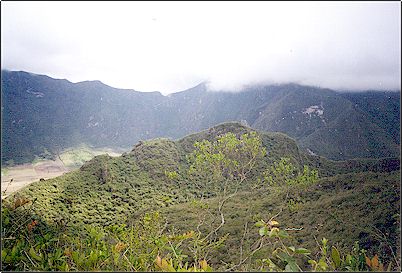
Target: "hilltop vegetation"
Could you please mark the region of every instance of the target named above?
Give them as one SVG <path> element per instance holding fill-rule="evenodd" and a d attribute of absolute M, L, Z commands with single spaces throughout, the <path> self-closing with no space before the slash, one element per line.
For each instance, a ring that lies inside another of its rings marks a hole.
<path fill-rule="evenodd" d="M 282 132 L 294 138 L 302 149 L 335 160 L 342 160 L 356 158 L 379 158 L 400 156 L 400 92 L 338 93 L 332 90 L 294 84 L 258 86 L 249 86 L 237 93 L 225 89 L 218 92 L 209 92 L 205 83 L 183 91 L 164 96 L 157 92 L 147 93 L 114 88 L 97 81 L 89 81 L 76 83 L 24 72 L 13 72 L 2 70 L 2 164 L 31 162 L 37 156 L 46 155 L 55 156 L 64 150 L 82 144 L 97 147 L 128 148 L 138 141 L 160 137 L 178 138 L 229 121 L 241 121 L 258 130 Z"/>
<path fill-rule="evenodd" d="M 364 160 L 332 161 L 302 153 L 294 140 L 281 133 L 254 132 L 251 128 L 235 123 L 225 123 L 175 141 L 163 138 L 139 142 L 128 152 L 119 157 L 100 155 L 85 163 L 80 169 L 57 178 L 35 183 L 7 198 L 2 205 L 2 221 L 4 225 L 2 260 L 2 270 L 116 270 L 120 271 L 153 270 L 171 271 L 176 270 L 290 270 L 374 270 L 382 267 L 400 271 L 400 205 L 400 160 L 396 158 Z"/>

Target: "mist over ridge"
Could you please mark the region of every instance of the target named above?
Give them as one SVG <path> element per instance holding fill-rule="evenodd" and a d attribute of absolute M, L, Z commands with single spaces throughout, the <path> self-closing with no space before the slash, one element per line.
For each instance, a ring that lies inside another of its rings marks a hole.
<path fill-rule="evenodd" d="M 92 4 L 67 2 L 53 3 L 5 2 L 2 6 L 2 69 L 30 71 L 55 78 L 66 78 L 73 82 L 89 80 L 100 80 L 108 85 L 120 88 L 132 88 L 143 91 L 159 91 L 164 94 L 185 90 L 203 81 L 210 81 L 212 89 L 238 90 L 244 85 L 296 82 L 302 85 L 310 85 L 333 89 L 363 90 L 370 89 L 378 90 L 401 89 L 401 53 L 400 32 L 401 12 L 399 4 L 390 2 L 344 3 L 274 3 L 268 2 L 202 3 L 145 3 L 125 2 Z M 70 14 L 74 14 L 74 21 L 71 20 Z"/>
<path fill-rule="evenodd" d="M 48 154 L 58 154 L 64 149 L 83 143 L 97 147 L 132 147 L 137 141 L 159 137 L 179 138 L 223 122 L 232 121 L 243 122 L 258 130 L 283 132 L 296 140 L 302 149 L 315 154 L 338 160 L 359 157 L 391 157 L 399 155 L 400 145 L 400 92 L 385 92 L 381 91 L 352 93 L 296 84 L 257 85 L 247 86 L 240 92 L 209 92 L 206 83 L 199 84 L 189 89 L 164 96 L 159 92 L 141 92 L 130 89 L 120 89 L 108 86 L 99 81 L 88 81 L 75 83 L 65 80 L 59 80 L 46 76 L 23 72 L 2 71 L 2 133 L 2 158 L 4 163 L 11 159 L 17 162 L 32 161 L 35 155 Z"/>

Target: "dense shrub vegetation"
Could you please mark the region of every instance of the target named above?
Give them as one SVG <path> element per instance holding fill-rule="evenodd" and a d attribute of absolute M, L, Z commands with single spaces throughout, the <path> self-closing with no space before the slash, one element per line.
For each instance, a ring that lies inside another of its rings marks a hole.
<path fill-rule="evenodd" d="M 239 271 L 297 271 L 304 270 L 319 271 L 400 270 L 400 183 L 399 160 L 393 159 L 334 162 L 301 154 L 293 140 L 281 134 L 260 133 L 234 123 L 218 126 L 175 142 L 167 139 L 140 142 L 129 152 L 117 158 L 101 155 L 84 164 L 80 169 L 57 178 L 34 183 L 4 200 L 2 204 L 2 271 L 16 270 L 67 271 Z"/>

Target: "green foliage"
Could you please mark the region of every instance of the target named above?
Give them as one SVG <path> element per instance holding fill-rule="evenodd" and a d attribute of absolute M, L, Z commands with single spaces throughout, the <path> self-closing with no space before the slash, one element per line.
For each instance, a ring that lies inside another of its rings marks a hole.
<path fill-rule="evenodd" d="M 259 233 L 262 238 L 267 238 L 274 247 L 273 251 L 271 253 L 271 257 L 266 257 L 261 260 L 263 266 L 259 269 L 263 269 L 266 267 L 271 271 L 302 271 L 296 260 L 298 256 L 307 257 L 311 254 L 310 251 L 304 248 L 296 248 L 293 246 L 286 246 L 283 241 L 283 239 L 288 238 L 289 234 L 284 230 L 278 229 L 279 223 L 272 218 L 266 223 L 262 220 L 256 223 L 258 227 L 263 226 L 259 229 Z"/>
<path fill-rule="evenodd" d="M 180 160 L 181 156 L 179 149 L 175 142 L 162 138 L 157 139 L 139 142 L 132 150 L 130 153 L 137 161 L 138 166 L 144 171 L 148 172 L 151 177 L 155 178 L 159 178 L 165 175 L 165 171 L 173 172 L 178 170 L 179 165 L 178 164 Z"/>
<path fill-rule="evenodd" d="M 302 247 L 297 248 L 293 246 L 286 246 L 283 239 L 290 237 L 287 232 L 278 228 L 279 223 L 272 219 L 266 223 L 262 220 L 256 223 L 256 227 L 260 227 L 259 232 L 260 236 L 271 241 L 270 243 L 274 245 L 274 249 L 271 253 L 270 257 L 266 257 L 261 260 L 260 270 L 267 269 L 270 271 L 290 271 L 294 272 L 305 271 L 304 266 L 306 259 L 311 267 L 311 271 L 367 271 L 371 270 L 384 271 L 384 265 L 378 261 L 378 257 L 376 254 L 371 260 L 364 254 L 368 251 L 359 248 L 358 242 L 355 243 L 351 251 L 343 254 L 334 246 L 329 247 L 327 238 L 322 238 L 319 252 L 313 258 L 311 251 Z"/>
<path fill-rule="evenodd" d="M 306 187 L 317 182 L 318 180 L 318 170 L 311 170 L 306 164 L 303 168 L 303 171 L 299 173 L 296 167 L 291 163 L 289 158 L 281 158 L 280 162 L 274 162 L 274 165 L 269 168 L 263 173 L 265 181 L 271 186 L 288 186 L 286 187 L 297 186 Z"/>
<path fill-rule="evenodd" d="M 237 190 L 240 185 L 245 181 L 250 173 L 256 165 L 266 154 L 266 150 L 262 147 L 262 143 L 256 132 L 252 132 L 241 135 L 239 139 L 234 133 L 227 133 L 218 137 L 215 141 L 204 140 L 194 144 L 195 149 L 188 158 L 190 163 L 189 172 L 192 176 L 197 178 L 192 180 L 198 182 L 198 186 L 202 189 L 217 191 L 226 195 Z"/>
<path fill-rule="evenodd" d="M 88 226 L 82 231 L 77 234 L 70 232 L 62 232 L 62 226 L 49 226 L 40 219 L 25 221 L 36 217 L 31 214 L 34 204 L 22 198 L 16 198 L 12 203 L 9 199 L 2 209 L 2 221 L 4 225 L 2 260 L 3 270 L 56 271 L 168 271 L 186 271 L 207 272 L 215 270 L 205 259 L 195 256 L 191 257 L 186 249 L 190 250 L 201 244 L 206 250 L 219 247 L 223 242 L 204 242 L 193 230 L 182 234 L 166 230 L 163 226 L 163 220 L 157 212 L 144 214 L 139 220 L 132 225 L 113 225 L 102 228 Z M 319 253 L 313 256 L 310 250 L 302 247 L 288 246 L 286 242 L 290 236 L 286 231 L 281 228 L 278 222 L 272 218 L 267 222 L 260 220 L 254 225 L 259 228 L 260 241 L 264 240 L 274 247 L 268 256 L 258 260 L 259 270 L 280 271 L 304 271 L 306 259 L 312 271 L 323 271 L 332 270 L 341 271 L 384 270 L 384 265 L 379 261 L 377 256 L 371 259 L 367 258 L 365 250 L 360 249 L 357 242 L 350 253 L 343 254 L 335 246 L 329 247 L 327 238 L 322 239 Z M 19 232 L 15 233 L 16 228 Z"/>
<path fill-rule="evenodd" d="M 298 195 L 301 199 L 288 198 L 297 202 L 298 209 L 285 209 L 289 206 L 283 199 L 283 195 L 274 192 L 256 191 L 244 191 L 240 192 L 225 204 L 225 224 L 219 233 L 223 234 L 230 233 L 224 245 L 225 252 L 221 251 L 211 252 L 211 264 L 221 266 L 220 261 L 237 261 L 240 253 L 239 247 L 244 231 L 244 222 L 254 222 L 268 214 L 274 214 L 281 211 L 280 216 L 282 229 L 287 231 L 291 238 L 285 239 L 290 241 L 286 245 L 302 247 L 308 249 L 313 253 L 312 258 L 318 261 L 315 255 L 321 251 L 313 237 L 325 237 L 336 244 L 336 247 L 343 256 L 350 252 L 355 241 L 359 241 L 359 246 L 367 250 L 366 255 L 372 257 L 377 254 L 386 267 L 392 262 L 392 268 L 398 269 L 390 249 L 397 255 L 399 247 L 399 223 L 397 218 L 389 218 L 400 210 L 399 195 L 400 175 L 398 171 L 391 173 L 369 173 L 342 175 L 329 178 L 321 178 L 314 184 L 299 190 Z M 189 204 L 178 204 L 162 210 L 164 215 L 169 219 L 171 224 L 183 231 L 198 225 L 200 219 L 203 219 L 202 209 L 192 209 Z M 269 257 L 273 250 L 269 245 L 256 253 L 243 266 L 235 269 L 245 271 L 259 271 L 257 260 Z M 252 247 L 256 241 L 259 230 L 256 229 L 254 238 L 249 231 L 244 239 L 243 253 L 247 247 Z M 202 203 L 194 202 L 202 206 L 208 206 L 212 211 L 218 207 L 218 198 L 205 199 Z M 312 269 L 305 259 L 300 265 L 306 270 Z M 210 225 L 199 227 L 203 231 L 209 231 Z M 381 232 L 387 233 L 386 238 L 380 239 Z M 213 267 L 224 271 L 225 267 Z M 207 214 L 205 222 L 210 221 Z"/>
<path fill-rule="evenodd" d="M 169 172 L 171 171 L 165 171 L 165 173 L 166 177 L 170 180 L 175 180 L 179 178 L 179 176 L 177 172 L 175 171 Z"/>
<path fill-rule="evenodd" d="M 319 258 L 315 260 L 311 258 L 308 262 L 311 266 L 311 271 L 350 271 L 354 272 L 359 271 L 369 271 L 370 268 L 366 262 L 365 256 L 366 250 L 360 248 L 356 241 L 354 245 L 350 252 L 345 254 L 341 254 L 339 250 L 334 246 L 330 247 L 328 245 L 328 241 L 326 238 L 322 238 L 320 247 Z"/>
<path fill-rule="evenodd" d="M 319 270 L 336 268 L 340 270 L 399 269 L 398 258 L 400 226 L 399 222 L 400 172 L 386 173 L 387 166 L 380 167 L 385 161 L 361 161 L 333 163 L 322 159 L 319 179 L 314 164 L 302 157 L 293 141 L 282 134 L 252 133 L 249 129 L 231 124 L 217 127 L 178 141 L 161 139 L 139 143 L 131 152 L 115 158 L 105 155 L 97 156 L 76 171 L 57 178 L 35 183 L 3 200 L 2 209 L 3 234 L 2 270 L 119 271 L 178 271 L 241 270 L 246 271 L 267 270 L 306 270 Z M 259 221 L 257 229 L 250 228 L 249 224 L 278 212 L 281 224 L 270 221 Z M 324 237 L 337 244 L 331 246 L 327 241 L 325 248 L 316 244 L 315 237 Z M 259 178 L 265 190 L 253 188 Z M 333 173 L 344 173 L 328 177 L 329 171 L 335 166 Z M 374 172 L 357 173 L 367 167 Z M 355 249 L 349 250 L 355 241 L 359 242 Z M 225 221 L 221 220 L 219 212 L 223 212 Z M 193 174 L 186 173 L 191 165 Z M 190 153 L 190 163 L 185 159 Z M 272 176 L 272 184 L 266 182 Z M 261 179 L 265 170 L 266 179 Z M 289 196 L 284 200 L 285 192 Z"/>
<path fill-rule="evenodd" d="M 281 158 L 280 162 L 274 162 L 273 166 L 269 167 L 264 173 L 263 171 L 264 181 L 267 185 L 262 184 L 262 187 L 281 194 L 285 194 L 284 199 L 290 211 L 293 212 L 299 210 L 305 202 L 300 195 L 300 191 L 318 182 L 318 170 L 312 170 L 305 164 L 302 172 L 300 171 L 291 163 L 289 158 Z M 261 181 L 260 183 L 259 182 L 261 188 Z"/>
<path fill-rule="evenodd" d="M 2 208 L 2 221 L 4 225 L 2 260 L 2 270 L 35 271 L 135 271 L 213 271 L 205 260 L 191 260 L 189 256 L 184 254 L 182 247 L 185 243 L 192 245 L 197 244 L 198 239 L 193 231 L 182 234 L 166 231 L 163 227 L 163 221 L 158 212 L 144 214 L 140 219 L 130 226 L 124 224 L 107 226 L 103 228 L 86 225 L 84 230 L 78 232 L 63 230 L 63 226 L 50 226 L 41 220 L 28 220 L 37 217 L 30 214 L 32 207 L 32 203 L 29 208 L 22 206 L 17 198 L 14 203 Z M 171 261 L 167 267 L 166 260 Z"/>

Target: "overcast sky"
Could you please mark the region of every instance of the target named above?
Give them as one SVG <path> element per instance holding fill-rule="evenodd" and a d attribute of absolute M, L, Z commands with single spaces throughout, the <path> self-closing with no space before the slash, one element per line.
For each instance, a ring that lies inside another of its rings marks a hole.
<path fill-rule="evenodd" d="M 209 81 L 212 89 L 228 88 L 237 89 L 246 84 L 293 82 L 337 89 L 400 89 L 401 83 L 401 2 L 355 2 L 287 3 L 265 2 L 76 2 L 1 2 L 1 43 L 2 69 L 21 70 L 74 81 L 99 80 L 114 87 L 135 89 L 141 91 L 160 91 L 165 94 L 189 88 L 203 81 Z"/>

